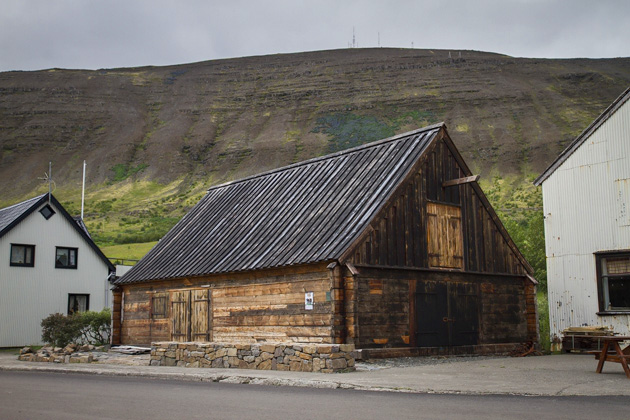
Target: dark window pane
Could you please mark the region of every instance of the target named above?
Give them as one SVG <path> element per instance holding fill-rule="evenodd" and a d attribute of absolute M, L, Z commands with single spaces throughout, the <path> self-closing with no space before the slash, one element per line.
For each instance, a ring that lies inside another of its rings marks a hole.
<path fill-rule="evenodd" d="M 15 266 L 26 266 L 30 267 L 34 266 L 34 245 L 18 245 L 12 244 L 11 247 L 10 265 Z"/>
<path fill-rule="evenodd" d="M 51 217 L 55 214 L 54 210 L 48 205 L 47 205 L 41 209 L 40 212 L 44 218 L 48 220 Z"/>
<path fill-rule="evenodd" d="M 611 308 L 630 308 L 630 277 L 618 277 L 614 278 L 608 278 L 608 288 L 610 303 Z"/>
<path fill-rule="evenodd" d="M 68 248 L 56 247 L 55 267 L 60 268 L 77 268 L 77 249 L 73 248 Z"/>
<path fill-rule="evenodd" d="M 69 294 L 68 303 L 68 313 L 69 315 L 73 314 L 77 312 L 84 312 L 89 310 L 89 294 Z"/>

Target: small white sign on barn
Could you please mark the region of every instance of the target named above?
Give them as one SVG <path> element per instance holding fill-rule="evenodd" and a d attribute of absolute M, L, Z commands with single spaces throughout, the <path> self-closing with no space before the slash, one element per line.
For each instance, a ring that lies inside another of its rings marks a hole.
<path fill-rule="evenodd" d="M 314 297 L 314 293 L 312 292 L 306 292 L 305 295 L 305 310 L 313 310 Z"/>

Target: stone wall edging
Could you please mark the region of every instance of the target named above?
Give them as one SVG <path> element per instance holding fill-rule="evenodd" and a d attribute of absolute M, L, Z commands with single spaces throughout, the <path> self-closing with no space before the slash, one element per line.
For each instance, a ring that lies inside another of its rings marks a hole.
<path fill-rule="evenodd" d="M 228 343 L 208 342 L 156 342 L 151 344 L 151 356 L 150 365 L 155 366 L 170 366 L 212 368 L 231 368 L 329 373 L 354 371 L 356 355 L 354 344 L 311 344 L 289 343 Z"/>

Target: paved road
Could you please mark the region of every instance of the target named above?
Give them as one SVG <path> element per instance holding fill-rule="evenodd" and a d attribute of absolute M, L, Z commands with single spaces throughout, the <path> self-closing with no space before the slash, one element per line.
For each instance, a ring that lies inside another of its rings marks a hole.
<path fill-rule="evenodd" d="M 418 394 L 262 386 L 165 380 L 131 377 L 110 377 L 91 375 L 0 371 L 0 419 L 18 420 L 23 419 L 69 420 L 76 419 L 170 419 L 175 418 L 198 419 L 329 419 L 334 418 L 357 419 L 537 419 L 581 419 L 600 418 L 603 412 L 607 418 L 627 418 L 630 404 L 627 397 L 546 397 L 450 395 Z"/>

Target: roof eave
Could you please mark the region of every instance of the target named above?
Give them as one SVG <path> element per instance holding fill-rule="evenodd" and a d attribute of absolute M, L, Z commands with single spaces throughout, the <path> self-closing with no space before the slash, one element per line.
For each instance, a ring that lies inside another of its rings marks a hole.
<path fill-rule="evenodd" d="M 584 143 L 584 141 L 615 113 L 630 97 L 630 87 L 628 87 L 620 96 L 616 98 L 614 102 L 605 109 L 579 136 L 574 139 L 542 173 L 539 177 L 534 180 L 534 185 L 539 186 L 550 176 L 554 173 L 557 168 L 563 164 L 565 160 L 569 158 L 573 153 L 577 149 Z"/>
<path fill-rule="evenodd" d="M 445 122 L 440 122 L 435 124 L 392 136 L 387 138 L 346 149 L 333 153 L 313 158 L 282 167 L 274 169 L 247 177 L 217 185 L 211 187 L 206 191 L 209 191 L 220 188 L 262 177 L 275 173 L 310 164 L 323 160 L 332 158 L 346 154 L 351 153 L 370 147 L 372 147 L 389 142 L 395 141 L 401 138 L 414 135 L 423 132 L 434 130 L 445 126 Z"/>

